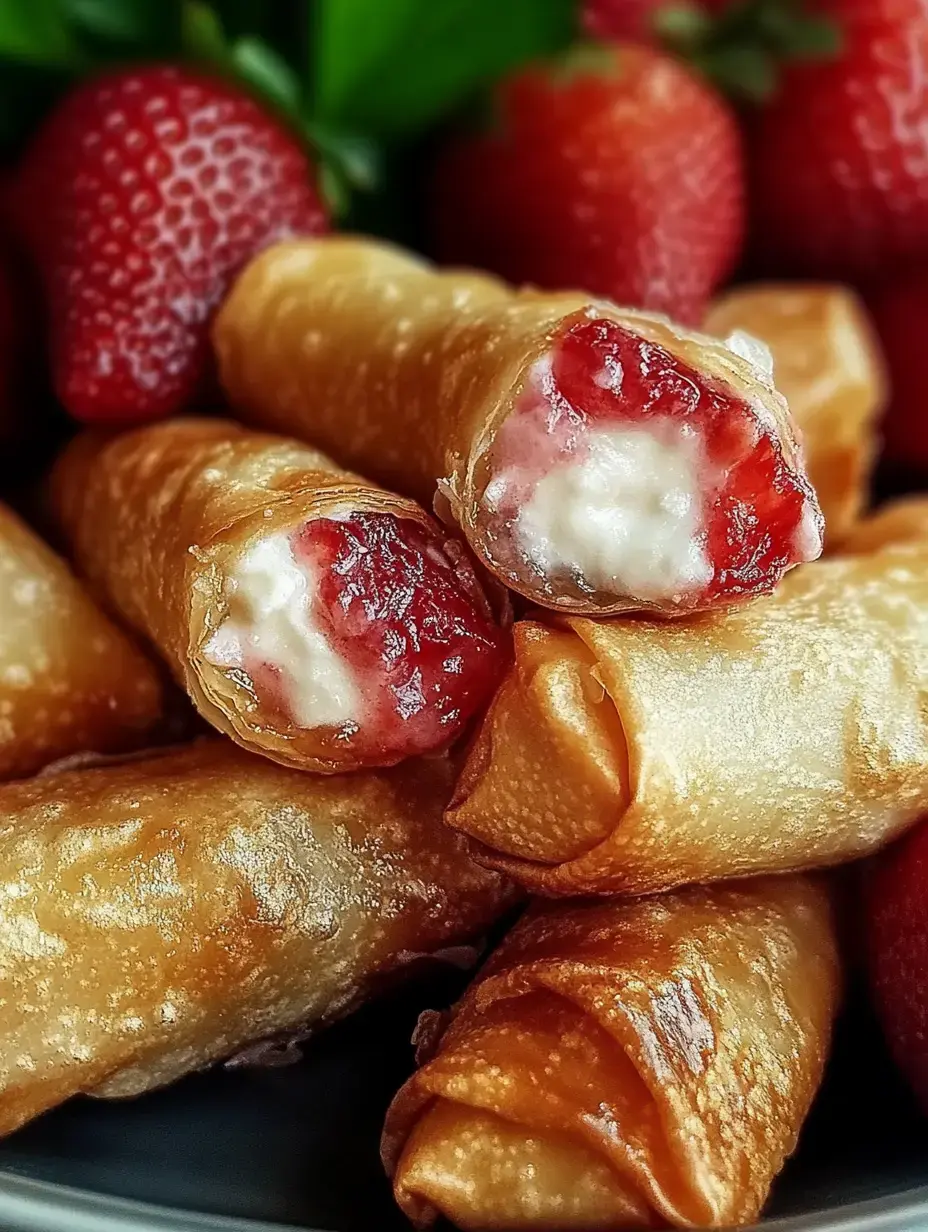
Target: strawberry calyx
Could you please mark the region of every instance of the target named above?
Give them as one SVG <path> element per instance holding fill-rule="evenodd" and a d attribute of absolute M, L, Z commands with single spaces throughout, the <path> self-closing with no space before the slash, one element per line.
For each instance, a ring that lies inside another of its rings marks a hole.
<path fill-rule="evenodd" d="M 831 19 L 810 9 L 804 0 L 730 0 L 724 7 L 688 0 L 678 4 L 671 0 L 655 9 L 649 19 L 655 35 L 663 45 L 688 61 L 727 95 L 740 101 L 761 102 L 771 96 L 777 88 L 781 66 L 791 61 L 835 58 L 841 51 L 841 28 Z"/>

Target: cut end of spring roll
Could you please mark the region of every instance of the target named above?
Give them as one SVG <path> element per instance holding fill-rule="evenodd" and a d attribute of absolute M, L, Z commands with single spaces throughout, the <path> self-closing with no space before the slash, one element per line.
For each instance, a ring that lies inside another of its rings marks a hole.
<path fill-rule="evenodd" d="M 102 613 L 64 563 L 8 509 L 0 505 L 0 779 L 23 777 L 62 757 L 85 751 L 113 753 L 144 745 L 162 715 L 163 690 L 155 668 L 118 628 Z"/>
<path fill-rule="evenodd" d="M 786 571 L 821 554 L 822 522 L 817 500 L 794 454 L 784 409 L 763 368 L 751 368 L 749 359 L 649 316 L 593 306 L 566 319 L 522 377 L 520 391 L 473 470 L 476 511 L 471 532 L 498 575 L 540 605 L 560 597 L 564 607 L 610 612 L 622 607 L 672 616 L 724 607 L 772 590 Z"/>
<path fill-rule="evenodd" d="M 122 612 L 160 648 L 208 721 L 231 737 L 287 764 L 326 771 L 389 763 L 447 746 L 488 698 L 507 659 L 507 643 L 462 546 L 448 537 L 418 506 L 362 482 L 311 449 L 216 421 L 188 420 L 155 425 L 116 439 L 85 435 L 59 461 L 56 479 L 62 522 L 72 539 L 78 560 Z M 134 491 L 131 508 L 117 520 L 120 493 Z M 104 535 L 94 529 L 107 520 L 116 521 Z"/>
<path fill-rule="evenodd" d="M 839 994 L 840 973 L 827 892 L 815 881 L 770 878 L 727 888 L 698 888 L 658 899 L 530 908 L 469 989 L 423 1065 L 398 1094 L 387 1116 L 382 1149 L 398 1203 L 417 1226 L 426 1228 L 441 1214 L 465 1230 L 617 1232 L 621 1228 L 746 1224 L 756 1219 L 777 1174 L 793 1148 L 821 1077 Z"/>
<path fill-rule="evenodd" d="M 729 345 L 744 345 L 746 335 L 760 340 L 771 350 L 775 386 L 785 398 L 800 433 L 810 480 L 816 491 L 824 516 L 828 546 L 840 545 L 863 508 L 877 445 L 876 422 L 886 399 L 886 378 L 876 336 L 861 301 L 850 288 L 834 284 L 763 283 L 738 287 L 726 292 L 711 308 L 703 327 L 707 333 L 729 339 Z"/>
<path fill-rule="evenodd" d="M 772 590 L 785 571 L 821 552 L 822 515 L 804 470 L 785 403 L 774 389 L 763 348 L 729 347 L 658 318 L 573 294 L 515 291 L 491 278 L 460 271 L 439 271 L 374 241 L 338 237 L 287 242 L 264 251 L 243 273 L 217 317 L 214 335 L 222 382 L 233 405 L 252 422 L 292 433 L 329 450 L 336 459 L 427 501 L 438 491 L 437 508 L 462 529 L 477 557 L 506 585 L 542 606 L 597 615 L 639 610 L 670 616 L 728 606 Z"/>
<path fill-rule="evenodd" d="M 446 758 L 417 759 L 392 770 L 322 778 L 289 770 L 215 738 L 157 756 L 62 773 L 0 788 L 0 883 L 17 891 L 0 896 L 0 1134 L 78 1092 L 123 1097 L 156 1087 L 268 1037 L 301 1030 L 342 1015 L 418 956 L 475 940 L 513 898 L 507 883 L 470 862 L 464 842 L 440 824 L 454 771 Z"/>
<path fill-rule="evenodd" d="M 899 547 L 867 556 L 833 557 L 790 575 L 773 596 L 718 618 L 680 623 L 570 619 L 554 626 L 528 621 L 514 627 L 516 659 L 482 723 L 461 776 L 446 820 L 475 840 L 476 857 L 544 895 L 651 893 L 684 884 L 842 863 L 872 852 L 905 830 L 928 805 L 928 553 Z"/>

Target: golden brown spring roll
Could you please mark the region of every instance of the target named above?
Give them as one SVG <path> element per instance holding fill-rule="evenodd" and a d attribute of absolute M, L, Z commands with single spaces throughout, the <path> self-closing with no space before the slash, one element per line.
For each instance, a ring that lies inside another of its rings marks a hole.
<path fill-rule="evenodd" d="M 796 1139 L 821 1077 L 839 994 L 840 973 L 828 896 L 823 886 L 804 878 L 770 879 L 723 888 L 695 888 L 665 897 L 599 904 L 534 905 L 501 945 L 454 1011 L 443 1035 L 425 1043 L 426 1061 L 396 1097 L 386 1119 L 383 1148 L 398 1203 L 417 1226 L 426 1227 L 441 1213 L 463 1229 L 593 1232 L 660 1226 L 717 1226 L 753 1222 Z M 419 1034 L 438 1033 L 427 1021 Z"/>
<path fill-rule="evenodd" d="M 761 340 L 771 350 L 775 385 L 785 397 L 801 435 L 809 476 L 818 496 L 825 519 L 826 543 L 833 547 L 844 538 L 865 505 L 870 472 L 876 452 L 877 437 L 876 422 L 885 402 L 886 384 L 882 357 L 873 328 L 858 297 L 848 288 L 837 284 L 763 283 L 730 289 L 713 305 L 704 324 L 705 331 L 722 338 L 747 334 Z"/>
<path fill-rule="evenodd" d="M 676 624 L 571 618 L 555 629 L 532 621 L 515 626 L 516 661 L 488 712 L 462 774 L 447 820 L 479 842 L 478 857 L 544 895 L 648 893 L 687 883 L 836 864 L 862 856 L 889 841 L 928 808 L 928 553 L 889 549 L 871 556 L 829 559 L 790 574 L 774 596 L 722 617 Z"/>
<path fill-rule="evenodd" d="M 390 763 L 447 745 L 491 694 L 508 655 L 508 640 L 495 621 L 461 545 L 452 540 L 416 505 L 341 470 L 314 449 L 217 420 L 191 419 L 165 422 L 116 437 L 86 434 L 71 444 L 57 464 L 52 485 L 58 513 L 80 567 L 117 610 L 161 651 L 205 719 L 245 747 L 299 768 L 328 772 Z"/>
<path fill-rule="evenodd" d="M 97 608 L 64 563 L 5 506 L 0 505 L 0 779 L 26 776 L 59 757 L 85 750 L 115 752 L 140 746 L 162 713 L 162 690 L 154 668 L 119 629 Z"/>
<path fill-rule="evenodd" d="M 390 771 L 324 778 L 287 770 L 216 738 L 156 757 L 58 774 L 0 788 L 0 955 L 0 1134 L 76 1093 L 131 1096 L 236 1052 L 251 1041 L 320 1023 L 349 1011 L 380 980 L 415 956 L 466 941 L 482 931 L 511 897 L 502 879 L 469 862 L 463 841 L 440 824 L 453 773 L 446 758 L 419 759 Z"/>
<path fill-rule="evenodd" d="M 310 440 L 343 463 L 430 504 L 438 490 L 440 512 L 461 529 L 476 554 L 502 582 L 541 605 L 594 615 L 642 609 L 668 615 L 728 606 L 772 589 L 786 570 L 821 551 L 821 515 L 802 463 L 785 403 L 762 368 L 715 340 L 677 328 L 667 320 L 577 295 L 515 292 L 489 276 L 460 271 L 437 271 L 411 255 L 371 240 L 337 237 L 287 242 L 267 250 L 244 271 L 219 314 L 213 331 L 222 383 L 231 402 L 248 421 Z"/>
<path fill-rule="evenodd" d="M 928 550 L 928 496 L 918 495 L 896 499 L 882 506 L 856 524 L 841 546 L 842 554 L 870 554 L 881 550 L 886 547 L 909 547 Z"/>

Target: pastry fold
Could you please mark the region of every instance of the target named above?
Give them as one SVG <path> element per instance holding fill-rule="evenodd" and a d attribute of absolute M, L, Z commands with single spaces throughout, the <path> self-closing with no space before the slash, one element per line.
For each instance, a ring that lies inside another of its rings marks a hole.
<path fill-rule="evenodd" d="M 788 575 L 775 595 L 718 618 L 671 623 L 569 619 L 555 627 L 528 621 L 515 628 L 516 659 L 478 733 L 447 816 L 449 823 L 478 841 L 478 857 L 543 895 L 647 893 L 688 883 L 837 864 L 872 852 L 906 828 L 928 807 L 928 554 L 900 547 L 865 556 L 829 558 Z"/>
<path fill-rule="evenodd" d="M 702 328 L 723 339 L 742 331 L 764 342 L 773 356 L 775 386 L 785 397 L 802 439 L 808 472 L 825 517 L 826 545 L 833 548 L 845 538 L 866 503 L 870 473 L 877 449 L 877 420 L 886 401 L 886 378 L 878 341 L 861 301 L 851 289 L 837 284 L 763 283 L 736 287 L 724 293 L 712 306 Z"/>
<path fill-rule="evenodd" d="M 300 1030 L 345 1013 L 411 958 L 463 942 L 479 934 L 511 898 L 503 879 L 470 863 L 462 840 L 441 825 L 441 811 L 451 787 L 451 767 L 444 757 L 410 762 L 393 771 L 323 778 L 288 770 L 217 738 L 157 756 L 56 774 L 0 788 L 0 1021 L 0 1129 L 3 1133 L 78 1092 L 125 1097 L 156 1087 L 276 1033 Z"/>
<path fill-rule="evenodd" d="M 420 1026 L 427 1060 L 397 1095 L 387 1115 L 382 1149 L 398 1203 L 417 1226 L 428 1227 L 440 1213 L 462 1228 L 601 1232 L 659 1226 L 726 1226 L 753 1222 L 796 1139 L 822 1075 L 839 994 L 840 974 L 828 895 L 820 883 L 799 877 L 681 891 L 665 897 L 596 904 L 535 904 L 502 943 L 453 1012 L 443 1033 L 427 1021 Z"/>
<path fill-rule="evenodd" d="M 0 504 L 0 779 L 26 776 L 59 757 L 82 751 L 117 752 L 142 745 L 162 714 L 163 691 L 154 667 L 118 628 L 100 611 L 65 565 L 14 513 Z"/>
<path fill-rule="evenodd" d="M 90 433 L 78 437 L 58 460 L 51 483 L 58 518 L 81 570 L 119 613 L 159 650 L 203 717 L 215 728 L 248 749 L 299 768 L 325 773 L 399 761 L 404 754 L 372 748 L 357 725 L 346 727 L 333 722 L 303 727 L 280 709 L 270 714 L 248 672 L 223 666 L 210 656 L 207 645 L 230 615 L 230 582 L 249 547 L 276 534 L 288 535 L 316 521 L 352 513 L 393 515 L 434 535 L 436 525 L 415 502 L 387 492 L 343 470 L 315 450 L 283 438 L 255 433 L 221 420 L 182 419 L 112 437 Z M 292 642 L 294 631 L 288 626 L 284 635 Z"/>
<path fill-rule="evenodd" d="M 723 388 L 743 403 L 754 433 L 767 434 L 809 501 L 803 550 L 814 553 L 819 511 L 807 483 L 787 406 L 763 372 L 716 340 L 675 327 L 669 320 L 572 293 L 514 291 L 490 276 L 464 270 L 437 270 L 413 255 L 372 240 L 330 236 L 323 241 L 297 239 L 268 248 L 244 270 L 218 314 L 213 333 L 222 385 L 235 410 L 250 423 L 310 440 L 343 463 L 431 506 L 460 528 L 477 557 L 510 588 L 549 608 L 600 615 L 642 608 L 672 614 L 673 602 L 633 593 L 591 593 L 563 579 L 553 584 L 513 556 L 491 494 L 494 445 L 526 390 L 550 371 L 552 347 L 571 327 L 597 321 L 612 322 L 695 370 L 708 386 Z"/>
<path fill-rule="evenodd" d="M 888 547 L 908 547 L 928 551 L 928 496 L 914 495 L 890 501 L 859 521 L 841 544 L 842 554 L 870 554 Z"/>

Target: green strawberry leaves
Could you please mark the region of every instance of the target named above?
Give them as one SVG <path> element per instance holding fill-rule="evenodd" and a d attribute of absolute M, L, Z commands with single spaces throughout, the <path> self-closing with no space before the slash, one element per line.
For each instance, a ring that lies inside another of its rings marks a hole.
<path fill-rule="evenodd" d="M 712 17 L 695 3 L 671 3 L 656 13 L 655 28 L 664 43 L 688 60 L 728 95 L 739 100 L 762 102 L 773 94 L 778 86 L 782 64 L 794 60 L 834 58 L 841 50 L 841 31 L 835 23 L 808 10 L 802 0 L 732 0 L 720 16 Z"/>

